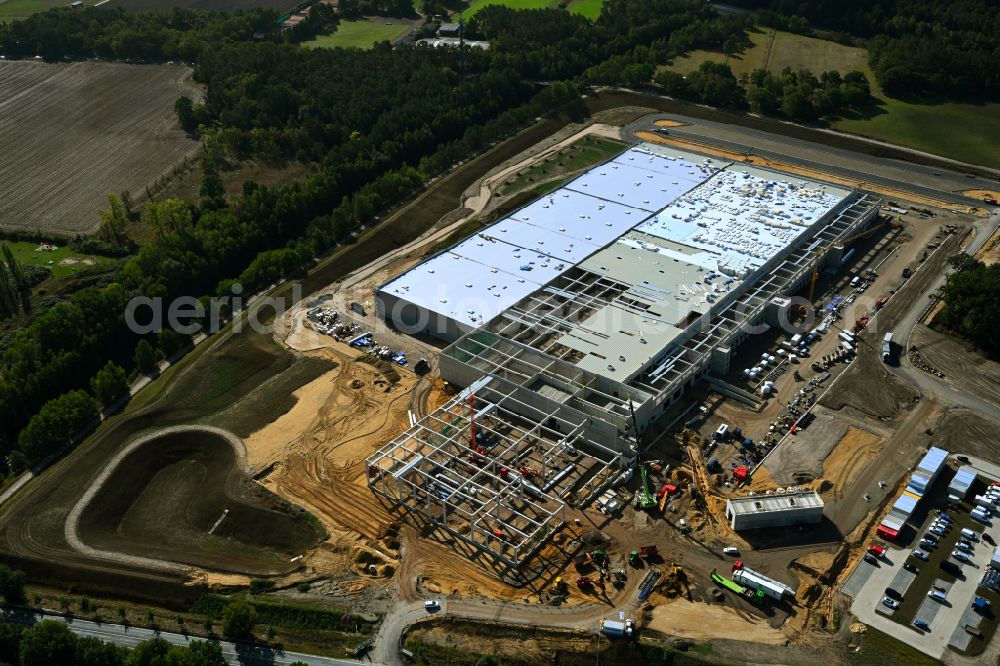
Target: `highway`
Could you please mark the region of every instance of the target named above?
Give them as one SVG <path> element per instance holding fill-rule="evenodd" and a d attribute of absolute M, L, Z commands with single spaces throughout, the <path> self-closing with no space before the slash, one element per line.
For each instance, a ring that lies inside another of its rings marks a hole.
<path fill-rule="evenodd" d="M 621 136 L 633 141 L 642 141 L 634 135 L 639 131 L 659 133 L 671 138 L 694 141 L 709 146 L 743 154 L 750 154 L 814 169 L 853 180 L 861 187 L 868 183 L 962 205 L 984 205 L 981 200 L 964 196 L 961 192 L 970 189 L 997 189 L 997 181 L 976 177 L 970 178 L 963 173 L 885 158 L 863 155 L 852 151 L 745 127 L 673 114 L 656 113 L 643 117 L 623 128 Z M 655 125 L 655 121 L 663 119 L 675 120 L 686 124 L 676 127 L 662 128 Z"/>
<path fill-rule="evenodd" d="M 138 643 L 158 636 L 173 645 L 186 646 L 193 640 L 205 639 L 169 632 L 157 632 L 150 629 L 107 623 L 98 623 L 77 618 L 67 618 L 53 611 L 35 612 L 5 608 L 2 613 L 8 622 L 30 626 L 45 619 L 65 622 L 74 634 L 81 637 L 91 637 L 133 649 Z M 224 656 L 229 664 L 249 666 L 288 666 L 298 661 L 311 666 L 356 666 L 359 661 L 280 651 L 264 647 L 223 641 L 219 641 Z"/>

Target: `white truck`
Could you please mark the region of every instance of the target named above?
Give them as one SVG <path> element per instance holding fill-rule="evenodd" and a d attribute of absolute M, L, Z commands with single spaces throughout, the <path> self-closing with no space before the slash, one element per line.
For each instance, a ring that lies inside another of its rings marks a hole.
<path fill-rule="evenodd" d="M 601 623 L 601 629 L 604 634 L 613 638 L 621 638 L 619 637 L 632 638 L 634 627 L 632 619 L 618 620 L 604 619 Z"/>
<path fill-rule="evenodd" d="M 887 332 L 884 336 L 882 343 L 882 359 L 884 363 L 890 362 L 891 356 L 892 332 Z"/>

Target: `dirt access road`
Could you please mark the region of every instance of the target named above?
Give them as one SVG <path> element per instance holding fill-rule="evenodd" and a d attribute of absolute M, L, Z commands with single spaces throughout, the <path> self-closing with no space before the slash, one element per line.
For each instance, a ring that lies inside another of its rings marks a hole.
<path fill-rule="evenodd" d="M 107 193 L 130 192 L 134 201 L 144 195 L 146 186 L 172 169 L 174 164 L 199 149 L 199 144 L 179 129 L 173 104 L 182 94 L 199 100 L 202 92 L 192 81 L 190 68 L 183 66 L 86 62 L 51 64 L 33 61 L 0 61 L 0 183 L 0 228 L 67 235 L 92 233 L 99 224 L 98 210 L 107 207 Z"/>

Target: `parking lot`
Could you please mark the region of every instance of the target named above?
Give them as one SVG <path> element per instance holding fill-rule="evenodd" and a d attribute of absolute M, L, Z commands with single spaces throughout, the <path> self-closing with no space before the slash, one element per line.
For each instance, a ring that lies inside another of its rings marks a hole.
<path fill-rule="evenodd" d="M 883 556 L 874 564 L 862 559 L 843 588 L 844 593 L 854 598 L 851 611 L 863 622 L 903 640 L 933 657 L 941 658 L 951 643 L 954 649 L 965 651 L 972 646 L 973 637 L 964 630 L 966 623 L 977 627 L 984 618 L 971 608 L 975 597 L 983 596 L 992 602 L 1000 599 L 995 593 L 982 594 L 976 590 L 984 574 L 988 570 L 995 547 L 983 538 L 1000 541 L 1000 520 L 996 516 L 985 526 L 969 517 L 970 504 L 964 501 L 958 509 L 945 512 L 952 517 L 951 524 L 933 548 L 921 546 L 920 541 L 938 516 L 938 509 L 927 511 L 916 535 L 906 547 L 890 545 Z M 953 556 L 958 541 L 966 539 L 960 534 L 963 527 L 978 533 L 966 562 Z M 932 495 L 923 499 L 932 506 L 945 505 L 944 479 L 939 479 Z M 988 611 L 982 624 L 984 639 L 989 640 L 995 624 L 992 620 L 993 613 Z M 883 603 L 887 587 L 898 593 L 898 608 L 892 609 Z M 952 575 L 942 568 L 942 562 L 953 562 L 959 575 Z M 920 549 L 926 559 L 914 556 L 914 549 Z M 931 598 L 931 592 L 937 593 L 941 598 Z"/>

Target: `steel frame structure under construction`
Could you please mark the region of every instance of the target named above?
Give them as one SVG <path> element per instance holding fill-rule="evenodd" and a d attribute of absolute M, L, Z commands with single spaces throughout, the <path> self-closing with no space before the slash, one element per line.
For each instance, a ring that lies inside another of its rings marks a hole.
<path fill-rule="evenodd" d="M 467 388 L 441 408 L 423 418 L 365 462 L 369 488 L 401 508 L 445 529 L 449 534 L 517 570 L 565 525 L 566 502 L 581 506 L 588 504 L 620 477 L 627 463 L 618 451 L 587 438 L 585 425 L 576 413 L 565 411 L 559 404 L 533 400 L 530 404 L 521 400 L 522 388 L 496 378 L 485 378 Z"/>

